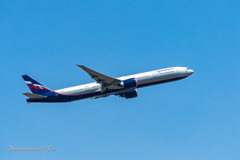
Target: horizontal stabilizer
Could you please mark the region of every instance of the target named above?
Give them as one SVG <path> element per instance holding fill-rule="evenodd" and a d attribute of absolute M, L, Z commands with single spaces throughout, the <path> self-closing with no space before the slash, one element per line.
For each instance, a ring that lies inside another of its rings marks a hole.
<path fill-rule="evenodd" d="M 32 99 L 42 99 L 46 97 L 47 96 L 42 96 L 37 94 L 27 93 L 29 92 L 25 93 L 21 93 L 24 95 Z"/>

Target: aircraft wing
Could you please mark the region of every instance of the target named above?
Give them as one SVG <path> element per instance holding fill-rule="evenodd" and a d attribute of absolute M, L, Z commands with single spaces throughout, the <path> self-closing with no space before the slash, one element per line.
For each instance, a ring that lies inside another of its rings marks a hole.
<path fill-rule="evenodd" d="M 96 82 L 102 85 L 102 91 L 107 88 L 111 86 L 112 86 L 111 88 L 113 89 L 117 89 L 121 86 L 118 85 L 121 83 L 121 80 L 114 78 L 108 76 L 100 73 L 84 66 L 82 65 L 76 65 L 80 67 L 90 75 L 92 79 L 96 80 Z M 115 87 L 113 87 L 114 86 L 115 84 Z"/>

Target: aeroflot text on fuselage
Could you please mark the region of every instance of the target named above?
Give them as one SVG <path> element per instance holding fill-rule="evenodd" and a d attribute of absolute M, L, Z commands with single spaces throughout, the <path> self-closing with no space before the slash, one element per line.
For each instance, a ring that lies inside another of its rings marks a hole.
<path fill-rule="evenodd" d="M 55 91 L 51 90 L 28 75 L 24 75 L 22 76 L 24 80 L 32 92 L 31 94 L 27 92 L 22 94 L 28 97 L 27 102 L 31 103 L 34 102 L 69 102 L 89 98 L 94 98 L 94 99 L 102 97 L 106 97 L 110 95 L 115 95 L 126 98 L 126 99 L 133 98 L 137 97 L 137 88 L 140 88 L 158 84 L 179 80 L 187 77 L 194 73 L 193 70 L 186 67 L 174 67 L 156 70 L 137 74 L 122 77 L 114 78 L 103 74 L 86 67 L 82 65 L 76 65 L 80 67 L 89 74 L 91 78 L 97 82 L 61 89 Z"/>

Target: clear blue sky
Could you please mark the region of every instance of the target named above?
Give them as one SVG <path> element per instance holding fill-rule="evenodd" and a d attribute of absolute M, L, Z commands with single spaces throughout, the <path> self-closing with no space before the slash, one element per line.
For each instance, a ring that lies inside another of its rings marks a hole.
<path fill-rule="evenodd" d="M 36 1 L 6 1 L 0 0 L 0 39 L 1 67 L 0 156 L 0 160 L 14 160 L 18 159 L 31 160 L 50 160 L 54 159 L 63 160 L 67 159 L 76 160 L 150 160 L 214 160 L 238 160 L 240 156 L 240 94 L 239 75 L 240 43 L 240 2 L 227 0 L 199 1 L 180 0 L 164 1 Z M 30 91 L 22 79 L 21 75 L 28 74 L 53 90 L 86 83 L 93 82 L 87 73 L 74 65 L 82 64 L 107 75 L 115 77 L 174 66 L 184 66 L 192 69 L 196 72 L 188 78 L 180 81 L 139 89 L 137 98 L 127 100 L 114 96 L 95 100 L 89 99 L 70 103 L 54 104 L 33 104 L 27 105 L 25 98 L 21 93 Z M 8 146 L 23 148 L 53 146 L 57 151 L 48 152 L 8 152 Z"/>

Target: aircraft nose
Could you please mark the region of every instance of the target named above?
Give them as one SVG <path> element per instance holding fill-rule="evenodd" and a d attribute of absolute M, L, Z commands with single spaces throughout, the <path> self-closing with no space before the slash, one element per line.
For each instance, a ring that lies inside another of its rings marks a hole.
<path fill-rule="evenodd" d="M 190 69 L 187 70 L 187 71 L 189 74 L 190 75 L 194 73 L 194 70 Z"/>

